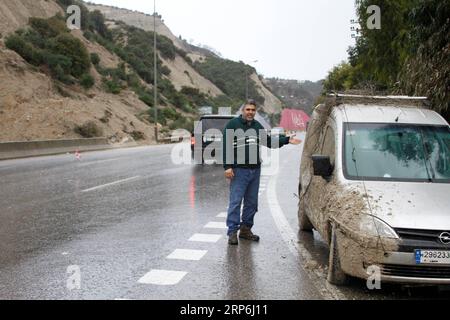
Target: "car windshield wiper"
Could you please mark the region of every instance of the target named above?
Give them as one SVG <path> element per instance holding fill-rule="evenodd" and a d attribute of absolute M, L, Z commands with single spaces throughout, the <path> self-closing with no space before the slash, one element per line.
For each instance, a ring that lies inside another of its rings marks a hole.
<path fill-rule="evenodd" d="M 432 182 L 436 182 L 435 175 L 435 171 L 432 164 L 431 160 L 429 159 L 430 157 L 430 153 L 428 152 L 428 148 L 425 142 L 424 133 L 423 134 L 423 129 L 419 129 L 421 137 L 423 152 L 424 152 L 424 156 L 425 166 L 429 181 Z M 431 167 L 428 167 L 428 163 L 429 165 Z M 430 169 L 431 171 L 431 176 L 430 173 Z"/>

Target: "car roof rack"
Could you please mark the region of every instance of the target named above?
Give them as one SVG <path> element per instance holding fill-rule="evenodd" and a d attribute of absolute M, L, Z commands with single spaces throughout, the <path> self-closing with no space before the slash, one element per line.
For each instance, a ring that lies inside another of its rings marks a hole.
<path fill-rule="evenodd" d="M 334 93 L 328 93 L 328 97 L 335 100 L 335 105 L 346 104 L 355 104 L 362 105 L 366 104 L 377 105 L 393 106 L 410 107 L 419 107 L 428 108 L 430 107 L 430 103 L 427 97 L 400 96 L 390 95 L 376 95 L 356 94 Z"/>
<path fill-rule="evenodd" d="M 200 118 L 225 118 L 236 117 L 236 115 L 231 115 L 233 114 L 227 115 L 223 115 L 214 114 L 210 115 L 201 115 Z"/>

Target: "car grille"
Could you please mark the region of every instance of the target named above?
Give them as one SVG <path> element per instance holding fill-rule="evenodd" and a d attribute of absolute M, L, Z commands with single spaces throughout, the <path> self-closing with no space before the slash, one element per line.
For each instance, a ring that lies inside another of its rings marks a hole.
<path fill-rule="evenodd" d="M 410 229 L 395 229 L 401 240 L 399 251 L 404 252 L 414 252 L 415 249 L 429 249 L 446 250 L 450 249 L 450 244 L 444 244 L 440 242 L 439 237 L 442 233 L 447 231 L 428 230 Z"/>
<path fill-rule="evenodd" d="M 406 277 L 423 278 L 446 279 L 450 279 L 450 266 L 416 266 L 400 265 L 396 265 L 382 264 L 381 269 L 382 275 L 391 276 Z"/>
<path fill-rule="evenodd" d="M 394 229 L 397 233 L 402 239 L 411 240 L 427 241 L 431 241 L 439 243 L 439 235 L 444 232 L 447 232 L 445 231 L 427 230 L 405 229 Z"/>

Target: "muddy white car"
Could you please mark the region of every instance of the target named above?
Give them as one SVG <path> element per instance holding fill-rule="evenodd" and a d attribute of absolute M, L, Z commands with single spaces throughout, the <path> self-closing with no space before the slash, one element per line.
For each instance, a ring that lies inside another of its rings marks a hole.
<path fill-rule="evenodd" d="M 438 113 L 423 107 L 424 99 L 403 97 L 372 97 L 340 95 L 330 99 L 327 103 L 316 107 L 308 127 L 302 158 L 299 189 L 299 225 L 301 231 L 311 231 L 314 227 L 330 246 L 328 276 L 328 282 L 342 286 L 350 276 L 366 279 L 378 274 L 381 281 L 409 283 L 450 284 L 450 126 Z"/>

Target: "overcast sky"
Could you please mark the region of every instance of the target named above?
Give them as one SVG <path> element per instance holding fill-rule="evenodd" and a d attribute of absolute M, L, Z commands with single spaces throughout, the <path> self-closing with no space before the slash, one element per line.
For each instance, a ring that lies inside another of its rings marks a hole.
<path fill-rule="evenodd" d="M 241 60 L 253 66 L 266 77 L 316 81 L 324 78 L 332 67 L 347 58 L 347 48 L 354 43 L 350 30 L 350 20 L 355 18 L 354 0 L 185 0 L 156 0 L 156 11 L 162 15 L 165 23 L 176 36 L 180 35 L 189 41 L 194 39 L 194 44 L 200 43 L 214 48 L 226 58 L 237 61 Z M 89 0 L 93 2 L 141 11 L 149 14 L 153 13 L 153 0 Z"/>

